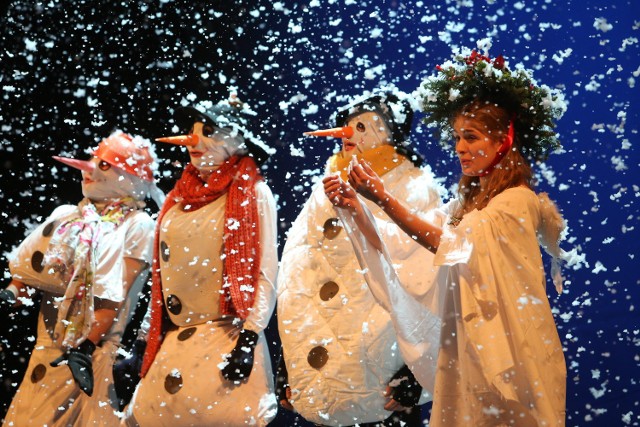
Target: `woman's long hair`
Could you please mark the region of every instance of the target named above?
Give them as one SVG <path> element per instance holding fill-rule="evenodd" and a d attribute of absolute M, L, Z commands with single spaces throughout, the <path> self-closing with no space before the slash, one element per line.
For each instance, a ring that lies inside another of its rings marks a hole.
<path fill-rule="evenodd" d="M 461 219 L 467 213 L 475 209 L 480 210 L 487 206 L 491 199 L 506 189 L 523 185 L 532 188 L 533 184 L 533 176 L 531 166 L 527 160 L 523 157 L 519 149 L 518 129 L 516 124 L 513 146 L 496 167 L 486 177 L 485 185 L 481 187 L 479 177 L 462 175 L 458 185 L 458 192 L 461 202 L 461 208 L 454 215 L 457 219 Z M 506 136 L 512 118 L 509 112 L 496 104 L 480 101 L 475 101 L 462 108 L 456 116 L 452 117 L 452 122 L 458 117 L 463 115 L 480 123 L 488 135 L 496 135 L 500 140 Z"/>

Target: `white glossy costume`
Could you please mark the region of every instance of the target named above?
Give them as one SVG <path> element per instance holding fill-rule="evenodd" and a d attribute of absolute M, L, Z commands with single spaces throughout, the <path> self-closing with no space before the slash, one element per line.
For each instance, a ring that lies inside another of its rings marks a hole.
<path fill-rule="evenodd" d="M 453 200 L 437 212 L 434 221 L 444 228 L 434 265 L 440 266 L 438 291 L 442 300 L 433 294 L 416 296 L 412 290 L 405 291 L 393 270 L 388 256 L 371 248 L 360 232 L 352 229 L 358 255 L 373 267 L 367 278 L 373 293 L 391 310 L 404 353 L 414 361 L 410 365 L 422 386 L 431 387 L 436 366 L 429 328 L 438 326 L 434 308 L 440 306 L 443 315 L 441 346 L 437 363 L 434 402 L 430 426 L 463 426 L 508 425 L 509 418 L 496 419 L 496 415 L 502 411 L 512 411 L 517 426 L 564 426 L 566 369 L 562 349 L 546 294 L 544 269 L 538 240 L 556 258 L 562 255 L 557 243 L 564 224 L 556 208 L 546 195 L 538 195 L 523 186 L 506 190 L 492 199 L 484 209 L 467 213 L 457 227 L 446 225 L 458 202 Z M 556 286 L 560 285 L 558 272 L 554 271 Z M 402 306 L 398 301 L 408 301 Z"/>
<path fill-rule="evenodd" d="M 337 218 L 336 211 L 324 193 L 322 183 L 318 183 L 288 233 L 278 277 L 278 316 L 279 328 L 292 396 L 291 402 L 296 410 L 308 421 L 324 425 L 352 425 L 359 423 L 381 421 L 389 417 L 392 413 L 383 409 L 386 400 L 383 394 L 391 378 L 404 364 L 397 346 L 395 334 L 389 315 L 374 299 L 366 284 L 349 238 L 341 228 L 328 226 L 326 221 Z M 404 280 L 423 288 L 422 268 L 432 256 L 403 232 L 376 206 L 367 202 Z M 402 164 L 383 175 L 385 186 L 390 192 L 418 211 L 425 212 L 440 206 L 440 201 L 431 174 L 416 167 L 405 159 Z"/>
<path fill-rule="evenodd" d="M 205 426 L 266 425 L 277 413 L 277 404 L 273 390 L 273 377 L 267 344 L 262 331 L 267 326 L 275 305 L 276 298 L 274 285 L 277 266 L 277 252 L 276 205 L 269 187 L 263 181 L 255 185 L 260 219 L 261 271 L 253 309 L 243 326 L 259 334 L 252 373 L 246 383 L 235 385 L 222 377 L 219 365 L 224 362 L 224 356 L 234 348 L 240 326 L 221 316 L 219 301 L 222 285 L 223 263 L 221 259 L 226 195 L 191 213 L 183 211 L 180 202 L 172 207 L 163 218 L 160 235 L 161 247 L 161 270 L 164 299 L 173 302 L 168 310 L 169 318 L 178 327 L 168 331 L 149 371 L 140 383 L 129 408 L 130 416 L 126 423 L 144 426 L 175 426 L 182 425 Z M 179 302 L 181 309 L 177 315 L 171 309 Z"/>
<path fill-rule="evenodd" d="M 127 410 L 124 422 L 128 425 L 154 426 L 265 426 L 276 416 L 277 408 L 269 351 L 263 331 L 267 326 L 274 309 L 276 300 L 275 279 L 277 268 L 277 216 L 275 200 L 267 184 L 259 179 L 255 184 L 260 254 L 259 274 L 254 291 L 254 300 L 249 314 L 243 322 L 221 312 L 220 297 L 224 294 L 225 222 L 233 219 L 224 217 L 229 191 L 198 209 L 184 210 L 184 201 L 179 201 L 162 216 L 158 239 L 162 298 L 172 327 L 166 332 L 153 361 L 138 387 Z M 221 102 L 222 110 L 210 110 L 208 114 L 192 108 L 188 110 L 188 124 L 194 126 L 186 139 L 195 139 L 196 143 L 189 146 L 191 162 L 200 175 L 216 173 L 231 156 L 245 154 L 255 148 L 253 140 L 243 138 L 251 134 L 242 126 L 233 109 Z M 259 334 L 251 372 L 247 381 L 235 383 L 222 377 L 221 368 L 226 365 L 226 357 L 236 345 L 239 333 L 244 328 Z M 239 199 L 236 203 L 244 203 L 246 199 Z"/>
<path fill-rule="evenodd" d="M 128 291 L 123 288 L 125 256 L 151 264 L 154 222 L 143 210 L 134 210 L 127 215 L 122 224 L 110 233 L 102 235 L 96 250 L 98 262 L 94 286 L 95 297 L 117 302 L 124 302 L 113 325 L 93 354 L 94 386 L 93 396 L 89 397 L 77 387 L 67 366 L 52 367 L 48 364 L 64 353 L 55 341 L 54 330 L 57 317 L 56 298 L 61 298 L 62 293 L 44 292 L 39 313 L 36 343 L 24 378 L 12 402 L 4 422 L 4 426 L 40 426 L 95 425 L 112 426 L 118 424 L 117 401 L 113 388 L 112 369 L 122 334 L 136 304 L 146 276 L 141 274 Z M 57 208 L 46 221 L 34 230 L 17 249 L 10 263 L 11 276 L 31 286 L 52 290 L 60 289 L 59 279 L 42 270 L 34 260 L 34 254 L 45 252 L 55 225 L 78 214 L 78 206 L 65 205 Z"/>

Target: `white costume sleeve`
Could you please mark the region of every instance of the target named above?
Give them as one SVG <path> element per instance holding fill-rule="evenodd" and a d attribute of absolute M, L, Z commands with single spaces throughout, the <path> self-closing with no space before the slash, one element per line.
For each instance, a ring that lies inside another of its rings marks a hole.
<path fill-rule="evenodd" d="M 267 327 L 276 304 L 276 292 L 275 281 L 278 264 L 277 249 L 277 213 L 275 200 L 271 191 L 265 182 L 259 182 L 256 186 L 256 192 L 260 222 L 260 239 L 261 253 L 260 276 L 252 310 L 245 322 L 244 327 L 255 332 L 260 332 Z"/>
<path fill-rule="evenodd" d="M 405 232 L 376 206 L 374 211 L 370 207 L 369 211 L 375 218 L 376 227 L 398 277 L 404 289 L 415 298 L 424 303 L 428 300 L 432 302 L 431 306 L 436 313 L 440 299 L 434 280 L 436 273 L 433 263 L 434 255 Z M 429 180 L 419 179 L 412 179 L 406 186 L 392 193 L 415 214 L 424 218 L 433 216 L 433 212 L 441 206 L 441 199 Z M 367 266 L 360 264 L 363 268 Z"/>
<path fill-rule="evenodd" d="M 126 239 L 124 248 L 125 250 L 124 257 L 131 258 L 146 262 L 147 266 L 151 264 L 153 253 L 154 221 L 147 215 L 141 213 L 132 218 L 132 222 L 127 231 Z"/>
<path fill-rule="evenodd" d="M 432 304 L 422 304 L 417 299 L 404 289 L 396 272 L 392 261 L 380 231 L 375 227 L 383 246 L 382 251 L 377 251 L 360 231 L 351 214 L 343 209 L 336 209 L 351 239 L 355 252 L 360 264 L 363 268 L 363 274 L 372 293 L 380 305 L 389 312 L 396 332 L 400 351 L 405 362 L 424 389 L 433 394 L 440 334 L 441 320 L 438 314 L 430 311 L 425 307 Z M 375 226 L 376 222 L 368 208 L 364 207 L 365 213 L 371 223 Z M 435 276 L 430 281 L 435 281 Z M 429 271 L 428 265 L 425 271 Z"/>
<path fill-rule="evenodd" d="M 124 300 L 128 291 L 123 285 L 124 270 L 125 266 L 123 258 L 127 257 L 143 261 L 149 266 L 152 255 L 153 230 L 154 224 L 150 217 L 145 212 L 133 212 L 120 227 L 127 227 L 125 236 L 117 232 L 105 238 L 100 243 L 99 257 L 97 263 L 94 285 L 94 297 L 105 299 L 116 302 L 120 302 Z"/>
<path fill-rule="evenodd" d="M 48 291 L 58 295 L 63 295 L 68 284 L 63 282 L 60 276 L 41 268 L 41 263 L 36 260 L 42 259 L 47 250 L 49 242 L 54 230 L 60 222 L 68 219 L 74 216 L 78 211 L 76 205 L 63 205 L 56 208 L 46 220 L 29 234 L 20 244 L 20 245 L 9 254 L 9 267 L 12 278 L 42 290 Z"/>
<path fill-rule="evenodd" d="M 149 266 L 151 265 L 153 253 L 154 230 L 155 222 L 145 215 L 146 221 L 138 220 L 128 231 L 125 246 L 125 257 L 127 257 L 143 261 Z M 150 309 L 151 305 L 150 303 L 139 327 L 137 335 L 137 339 L 141 339 L 146 340 L 150 326 Z M 146 275 L 143 271 L 142 275 Z"/>
<path fill-rule="evenodd" d="M 563 279 L 561 272 L 561 261 L 569 261 L 570 255 L 564 251 L 559 247 L 559 243 L 563 238 L 562 234 L 565 232 L 566 225 L 555 204 L 545 192 L 538 195 L 542 220 L 542 223 L 538 231 L 538 237 L 541 245 L 544 247 L 548 254 L 552 256 L 551 273 L 554 284 L 558 293 L 562 293 Z"/>

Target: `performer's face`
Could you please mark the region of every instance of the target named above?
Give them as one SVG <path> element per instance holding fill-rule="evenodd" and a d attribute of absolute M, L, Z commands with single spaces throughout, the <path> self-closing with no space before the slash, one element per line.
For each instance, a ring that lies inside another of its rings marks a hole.
<path fill-rule="evenodd" d="M 94 166 L 92 171 L 82 170 L 82 192 L 84 196 L 94 201 L 99 201 L 108 199 L 112 199 L 120 197 L 119 187 L 123 184 L 128 174 L 119 168 L 113 166 L 97 157 L 93 157 L 89 162 Z"/>
<path fill-rule="evenodd" d="M 198 136 L 199 140 L 198 144 L 194 147 L 188 146 L 191 163 L 202 173 L 210 173 L 222 165 L 229 158 L 240 151 L 243 144 L 243 140 L 241 136 L 226 128 L 218 128 L 202 122 L 195 122 L 190 133 Z"/>
<path fill-rule="evenodd" d="M 485 126 L 478 120 L 464 115 L 459 115 L 453 123 L 453 131 L 455 142 L 455 150 L 460 162 L 463 174 L 469 176 L 479 176 L 488 168 L 496 156 L 498 150 L 501 145 L 501 141 L 491 137 Z"/>
<path fill-rule="evenodd" d="M 346 125 L 352 128 L 354 131 L 352 138 L 342 138 L 343 147 L 342 152 L 347 155 L 351 155 L 384 145 L 389 145 L 391 140 L 391 133 L 385 121 L 375 112 L 367 112 L 354 116 L 347 121 Z"/>

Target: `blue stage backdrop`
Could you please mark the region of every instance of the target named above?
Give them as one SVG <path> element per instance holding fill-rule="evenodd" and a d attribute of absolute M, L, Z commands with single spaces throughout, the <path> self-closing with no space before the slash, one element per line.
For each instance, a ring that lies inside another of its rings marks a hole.
<path fill-rule="evenodd" d="M 556 127 L 564 148 L 536 168 L 540 191 L 547 191 L 561 208 L 570 228 L 564 247 L 584 257 L 580 263 L 563 271 L 568 281 L 561 296 L 547 286 L 565 352 L 568 370 L 567 426 L 620 426 L 640 424 L 640 344 L 638 250 L 639 154 L 640 10 L 638 0 L 519 0 L 371 1 L 367 0 L 249 1 L 147 1 L 97 2 L 82 0 L 53 0 L 44 2 L 12 1 L 5 3 L 0 18 L 0 150 L 1 202 L 0 241 L 5 284 L 9 281 L 6 256 L 28 231 L 61 203 L 80 200 L 79 174 L 52 161 L 52 154 L 82 155 L 115 128 L 152 138 L 173 133 L 172 110 L 181 103 L 223 99 L 233 90 L 257 111 L 261 136 L 278 150 L 264 172 L 279 200 L 280 249 L 286 240 L 286 232 L 338 141 L 302 138 L 302 131 L 333 125 L 329 116 L 350 97 L 381 87 L 393 87 L 409 93 L 459 46 L 475 47 L 478 40 L 491 38 L 490 56 L 504 55 L 511 66 L 520 62 L 533 71 L 537 81 L 565 91 L 569 110 Z M 1 416 L 22 377 L 32 342 L 36 306 L 0 314 Z M 411 139 L 447 188 L 458 182 L 459 166 L 429 131 L 418 123 Z M 188 157 L 180 148 L 157 147 L 163 160 L 160 187 L 169 191 Z M 307 424 L 281 411 L 273 425 Z M 277 331 L 273 321 L 269 331 L 274 359 L 279 353 Z"/>

